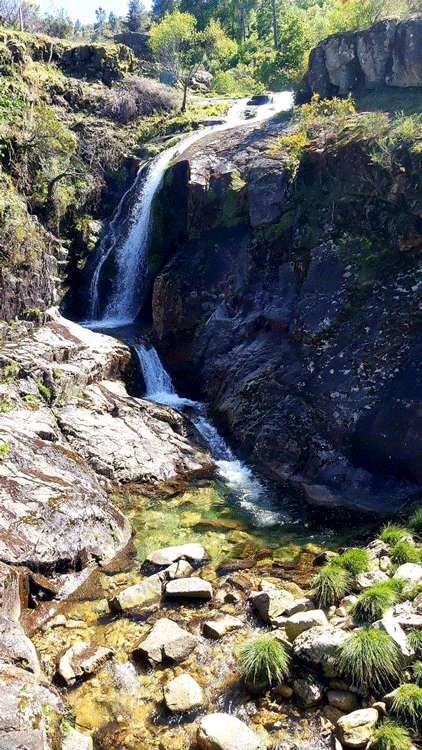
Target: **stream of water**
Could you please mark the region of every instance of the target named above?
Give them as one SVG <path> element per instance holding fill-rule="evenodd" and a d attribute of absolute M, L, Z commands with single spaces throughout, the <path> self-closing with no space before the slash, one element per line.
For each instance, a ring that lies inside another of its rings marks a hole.
<path fill-rule="evenodd" d="M 132 323 L 139 311 L 139 293 L 146 269 L 152 199 L 166 168 L 175 154 L 205 135 L 197 131 L 157 157 L 146 170 L 140 172 L 131 191 L 136 196 L 129 216 L 124 216 L 127 196 L 123 197 L 99 246 L 97 266 L 91 280 L 89 317 L 86 326 L 118 337 L 136 349 L 146 388 L 144 397 L 181 411 L 205 440 L 216 466 L 216 477 L 203 477 L 176 491 L 153 492 L 141 486 L 122 487 L 112 498 L 122 509 L 136 530 L 137 558 L 125 569 L 112 575 L 100 571 L 91 591 L 87 591 L 68 609 L 66 624 L 40 634 L 37 644 L 47 674 L 62 648 L 80 639 L 113 647 L 117 653 L 99 677 L 80 683 L 67 694 L 79 728 L 94 737 L 95 750 L 195 750 L 196 715 L 169 717 L 163 706 L 163 683 L 185 671 L 199 682 L 207 698 L 203 713 L 222 711 L 233 713 L 253 726 L 260 725 L 275 750 L 327 750 L 333 746 L 330 733 L 321 732 L 320 717 L 301 714 L 292 704 L 263 702 L 258 706 L 246 692 L 235 666 L 236 647 L 259 627 L 243 592 L 228 600 L 224 566 L 234 559 L 246 568 L 252 586 L 257 586 L 262 578 L 290 580 L 306 587 L 310 578 L 313 555 L 333 534 L 296 500 L 239 460 L 206 416 L 205 404 L 179 397 L 155 350 L 122 328 Z M 198 541 L 211 553 L 212 563 L 201 570 L 201 576 L 212 583 L 215 594 L 214 601 L 202 605 L 165 602 L 157 612 L 111 615 L 107 600 L 118 591 L 141 580 L 139 562 L 155 548 Z M 168 616 L 198 636 L 198 646 L 180 667 L 152 670 L 131 661 L 129 653 L 159 617 Z M 202 635 L 203 620 L 227 613 L 243 619 L 242 629 L 214 642 Z M 100 305 L 101 273 L 112 251 L 116 272 L 105 307 Z M 292 96 L 287 91 L 274 102 L 259 108 L 254 123 L 291 106 Z M 245 121 L 246 99 L 231 109 L 226 123 L 205 132 L 227 129 Z"/>

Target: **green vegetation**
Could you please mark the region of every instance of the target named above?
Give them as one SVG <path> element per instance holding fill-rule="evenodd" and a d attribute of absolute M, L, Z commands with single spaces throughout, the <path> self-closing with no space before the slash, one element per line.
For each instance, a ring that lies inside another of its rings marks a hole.
<path fill-rule="evenodd" d="M 351 637 L 338 648 L 338 667 L 341 674 L 357 689 L 366 691 L 370 690 L 376 694 L 381 694 L 398 680 L 400 671 L 400 655 L 397 645 L 387 633 L 381 630 L 360 628 L 352 632 Z"/>
<path fill-rule="evenodd" d="M 368 625 L 382 618 L 387 609 L 395 605 L 400 599 L 400 586 L 395 585 L 398 581 L 392 579 L 385 582 L 375 584 L 362 592 L 359 596 L 357 601 L 351 608 L 350 613 L 360 625 Z"/>
<path fill-rule="evenodd" d="M 379 536 L 380 539 L 388 544 L 395 545 L 401 541 L 404 537 L 411 536 L 411 532 L 407 528 L 393 523 L 388 523 L 382 530 Z"/>
<path fill-rule="evenodd" d="M 391 709 L 401 720 L 410 725 L 416 732 L 420 732 L 422 724 L 422 688 L 413 683 L 408 683 L 399 686 L 393 698 Z"/>
<path fill-rule="evenodd" d="M 417 509 L 415 513 L 412 517 L 410 521 L 410 525 L 413 530 L 418 534 L 422 534 L 422 507 L 418 509 Z"/>
<path fill-rule="evenodd" d="M 271 634 L 264 634 L 245 643 L 240 650 L 237 659 L 237 664 L 246 682 L 257 683 L 265 682 L 269 684 L 273 682 L 281 682 L 283 677 L 287 675 L 289 666 L 289 658 L 286 652 L 284 645 Z"/>
<path fill-rule="evenodd" d="M 396 544 L 390 551 L 390 556 L 393 563 L 397 565 L 401 565 L 408 562 L 419 563 L 421 558 L 420 551 L 413 545 L 407 541 L 401 541 Z"/>
<path fill-rule="evenodd" d="M 38 382 L 37 387 L 39 392 L 42 397 L 47 403 L 50 406 L 53 402 L 55 397 L 55 393 L 53 387 L 51 386 L 46 386 Z"/>
<path fill-rule="evenodd" d="M 339 600 L 344 597 L 349 587 L 351 581 L 350 574 L 343 568 L 337 565 L 330 564 L 324 567 L 312 577 L 312 585 L 315 590 L 315 598 L 318 606 L 324 609 L 338 603 Z"/>
<path fill-rule="evenodd" d="M 414 682 L 420 687 L 422 686 L 422 661 L 418 660 L 418 661 L 413 662 L 412 667 Z"/>
<path fill-rule="evenodd" d="M 8 363 L 0 366 L 0 383 L 11 383 L 15 382 L 16 378 L 17 378 L 19 373 L 19 369 L 17 365 L 13 363 Z"/>
<path fill-rule="evenodd" d="M 372 750 L 410 750 L 412 743 L 410 735 L 407 729 L 396 722 L 391 721 L 387 721 L 375 729 L 371 738 L 369 746 Z"/>
<path fill-rule="evenodd" d="M 418 659 L 422 658 L 422 631 L 416 628 L 410 628 L 407 632 L 407 637 L 409 642 L 414 649 L 416 656 Z"/>
<path fill-rule="evenodd" d="M 9 443 L 3 443 L 5 444 L 0 444 L 0 458 L 1 458 L 7 453 L 9 445 Z"/>
<path fill-rule="evenodd" d="M 368 550 L 356 547 L 347 550 L 343 554 L 332 559 L 331 564 L 334 565 L 338 565 L 348 571 L 352 576 L 356 576 L 369 570 L 370 562 L 370 556 Z"/>

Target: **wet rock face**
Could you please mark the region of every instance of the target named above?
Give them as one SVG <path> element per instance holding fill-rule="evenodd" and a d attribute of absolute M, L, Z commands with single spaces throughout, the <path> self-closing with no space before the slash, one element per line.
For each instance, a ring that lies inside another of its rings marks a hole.
<path fill-rule="evenodd" d="M 258 135 L 245 129 L 219 137 L 208 136 L 184 155 L 189 165 L 185 187 L 188 217 L 185 231 L 191 238 L 172 258 L 154 280 L 152 304 L 154 329 L 166 364 L 182 393 L 210 402 L 210 410 L 220 427 L 233 435 L 250 454 L 315 504 L 389 513 L 418 491 L 413 483 L 420 483 L 422 351 L 414 322 L 419 310 L 419 262 L 410 258 L 403 264 L 404 249 L 418 246 L 420 171 L 416 160 L 398 194 L 415 227 L 411 230 L 393 190 L 398 189 L 394 175 L 375 173 L 361 142 L 321 153 L 315 148 L 302 160 L 293 188 L 286 167 L 286 155 L 282 147 L 272 156 L 267 150 L 278 132 L 270 126 Z M 376 247 L 382 225 L 390 259 L 368 280 L 369 265 L 384 252 Z M 368 181 L 375 181 L 389 208 L 381 218 L 378 198 L 367 212 Z M 258 214 L 252 208 L 260 173 L 263 184 Z M 329 191 L 348 198 L 348 202 L 329 204 Z M 388 235 L 391 220 L 402 239 Z M 392 27 L 384 23 L 386 47 Z M 314 234 L 325 241 L 310 244 Z M 272 199 L 265 192 L 271 183 Z"/>
<path fill-rule="evenodd" d="M 422 17 L 416 17 L 397 23 L 396 19 L 386 19 L 377 22 L 367 29 L 352 32 L 340 32 L 327 38 L 311 51 L 306 79 L 306 83 L 311 93 L 317 93 L 323 98 L 337 94 L 344 95 L 363 86 L 368 89 L 381 88 L 387 85 L 401 88 L 422 86 L 422 64 L 419 52 L 422 41 Z"/>

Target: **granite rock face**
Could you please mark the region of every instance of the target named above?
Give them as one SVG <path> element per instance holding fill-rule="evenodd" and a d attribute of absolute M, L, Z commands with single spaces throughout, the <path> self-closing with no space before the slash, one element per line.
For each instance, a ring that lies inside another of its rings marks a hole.
<path fill-rule="evenodd" d="M 357 140 L 343 147 L 333 143 L 328 151 L 317 139 L 301 161 L 293 183 L 287 170 L 288 155 L 282 145 L 270 151 L 282 131 L 271 123 L 258 130 L 243 129 L 208 136 L 187 150 L 170 170 L 156 198 L 157 216 L 177 214 L 181 222 L 175 237 L 168 228 L 168 248 L 175 253 L 154 279 L 152 299 L 153 327 L 161 354 L 179 392 L 209 402 L 210 413 L 222 429 L 235 437 L 246 451 L 314 504 L 387 514 L 415 495 L 422 476 L 420 465 L 422 350 L 414 322 L 419 310 L 419 263 L 412 254 L 422 241 L 420 233 L 420 171 L 417 159 L 399 175 L 387 174 L 371 165 L 370 146 Z M 368 79 L 378 76 L 362 41 L 361 50 Z M 384 48 L 389 48 L 394 23 L 380 22 Z M 368 191 L 374 182 L 378 193 L 368 211 Z M 383 268 L 380 225 L 389 257 Z M 332 66 L 341 48 L 331 40 Z M 349 59 L 350 42 L 341 46 L 342 59 Z M 263 192 L 258 198 L 260 179 Z"/>
<path fill-rule="evenodd" d="M 387 85 L 402 88 L 422 86 L 422 64 L 419 52 L 422 41 L 422 17 L 416 16 L 398 23 L 396 19 L 385 19 L 378 21 L 368 28 L 354 32 L 340 32 L 330 36 L 321 42 L 311 51 L 305 85 L 311 93 L 317 93 L 322 99 L 337 94 L 344 95 L 361 87 L 369 89 L 382 88 Z"/>

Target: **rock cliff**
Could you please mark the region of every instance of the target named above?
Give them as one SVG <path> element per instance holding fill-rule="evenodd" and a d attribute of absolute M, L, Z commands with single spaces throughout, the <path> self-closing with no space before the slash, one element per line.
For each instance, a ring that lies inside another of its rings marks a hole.
<path fill-rule="evenodd" d="M 354 32 L 340 32 L 330 36 L 321 42 L 310 53 L 308 69 L 300 96 L 305 98 L 312 93 L 317 93 L 323 98 L 339 94 L 344 95 L 359 88 L 374 89 L 389 86 L 403 88 L 422 86 L 422 63 L 420 53 L 422 41 L 422 17 L 417 16 L 401 22 L 394 19 L 384 19 L 365 29 Z"/>
<path fill-rule="evenodd" d="M 407 153 L 389 171 L 371 163 L 371 144 L 356 127 L 354 136 L 320 134 L 303 152 L 294 180 L 288 148 L 269 149 L 278 131 L 275 125 L 259 131 L 248 128 L 205 138 L 172 167 L 157 201 L 156 215 L 173 215 L 171 182 L 177 172 L 176 205 L 184 195 L 185 209 L 167 236 L 176 253 L 155 279 L 152 301 L 154 331 L 167 365 L 181 390 L 209 401 L 212 414 L 251 454 L 315 503 L 332 506 L 339 505 L 387 513 L 419 491 L 421 418 L 420 249 L 422 242 L 420 212 L 420 155 Z M 184 216 L 185 243 L 180 247 L 183 221 Z"/>

